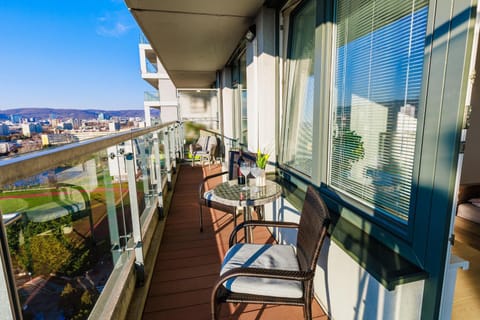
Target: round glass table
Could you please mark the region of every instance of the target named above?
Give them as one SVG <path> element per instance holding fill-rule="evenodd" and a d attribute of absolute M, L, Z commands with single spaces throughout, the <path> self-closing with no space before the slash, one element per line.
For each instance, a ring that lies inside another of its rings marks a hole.
<path fill-rule="evenodd" d="M 221 183 L 211 190 L 207 191 L 204 195 L 205 198 L 209 200 L 218 202 L 226 205 L 243 207 L 244 220 L 251 220 L 250 209 L 252 207 L 260 206 L 272 202 L 280 196 L 282 192 L 282 187 L 277 183 L 268 179 L 265 186 L 255 186 L 255 179 L 251 179 L 247 189 L 244 185 L 239 185 L 236 180 L 231 180 Z M 251 237 L 251 232 L 246 232 L 246 241 L 250 243 Z"/>

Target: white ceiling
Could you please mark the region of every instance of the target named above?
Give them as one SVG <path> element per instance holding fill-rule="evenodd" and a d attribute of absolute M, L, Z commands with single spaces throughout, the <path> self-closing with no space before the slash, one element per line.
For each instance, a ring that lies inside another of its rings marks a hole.
<path fill-rule="evenodd" d="M 209 88 L 216 80 L 216 71 L 222 69 L 251 24 L 265 0 L 163 0 L 159 1 L 151 0 L 125 0 L 126 4 L 163 64 L 177 88 Z"/>

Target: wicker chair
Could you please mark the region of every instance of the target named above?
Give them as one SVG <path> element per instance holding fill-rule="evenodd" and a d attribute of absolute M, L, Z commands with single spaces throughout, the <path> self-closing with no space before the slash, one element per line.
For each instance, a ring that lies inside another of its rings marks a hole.
<path fill-rule="evenodd" d="M 203 232 L 203 207 L 206 207 L 215 209 L 220 210 L 233 215 L 234 222 L 234 226 L 236 226 L 237 216 L 237 207 L 233 206 L 229 206 L 209 199 L 205 197 L 205 186 L 208 181 L 217 177 L 228 174 L 228 171 L 218 173 L 214 174 L 205 177 L 199 186 L 199 193 L 198 191 L 199 199 L 199 205 L 200 227 L 200 232 Z"/>
<path fill-rule="evenodd" d="M 313 295 L 313 280 L 320 251 L 325 238 L 330 220 L 328 209 L 316 190 L 312 186 L 308 188 L 299 223 L 263 221 L 247 221 L 238 225 L 231 234 L 230 241 L 230 247 L 223 261 L 219 279 L 212 292 L 211 301 L 212 319 L 217 319 L 220 311 L 221 303 L 243 303 L 303 305 L 305 319 L 311 319 L 312 315 L 311 306 Z M 254 244 L 242 243 L 234 244 L 235 234 L 238 230 L 252 226 L 298 228 L 296 249 L 291 245 L 269 244 Z"/>
<path fill-rule="evenodd" d="M 213 179 L 228 174 L 228 180 L 236 179 L 238 175 L 238 169 L 237 162 L 240 155 L 242 155 L 247 159 L 251 161 L 255 158 L 255 154 L 243 151 L 244 152 L 234 151 L 230 151 L 229 156 L 229 164 L 228 166 L 229 170 L 207 176 L 203 179 L 199 186 L 198 196 L 199 206 L 200 228 L 200 232 L 203 232 L 203 207 L 211 208 L 215 209 L 220 210 L 233 215 L 234 227 L 236 227 L 237 223 L 237 207 L 225 205 L 211 200 L 205 197 L 205 188 L 206 184 Z M 261 221 L 263 214 L 263 206 L 257 206 L 253 208 Z"/>
<path fill-rule="evenodd" d="M 200 228 L 200 232 L 203 232 L 203 207 L 211 208 L 215 209 L 220 210 L 233 215 L 234 222 L 234 226 L 236 227 L 237 207 L 225 205 L 211 200 L 205 197 L 205 185 L 214 179 L 228 174 L 228 180 L 235 179 L 237 178 L 237 168 L 235 165 L 238 159 L 239 155 L 239 151 L 230 151 L 229 162 L 229 170 L 214 174 L 206 176 L 202 181 L 199 186 L 198 194 L 199 208 Z"/>

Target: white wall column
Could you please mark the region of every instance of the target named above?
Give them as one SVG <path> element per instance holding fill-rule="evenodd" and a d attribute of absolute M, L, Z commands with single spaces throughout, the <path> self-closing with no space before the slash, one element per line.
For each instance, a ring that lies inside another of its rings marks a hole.
<path fill-rule="evenodd" d="M 257 65 L 258 61 L 257 57 L 258 53 L 258 37 L 256 37 L 251 41 L 246 44 L 246 66 L 247 88 L 247 100 L 248 134 L 247 138 L 248 144 L 248 150 L 252 151 L 257 150 L 258 144 L 258 131 L 257 133 L 258 125 L 258 96 L 259 88 L 256 86 L 260 85 L 258 81 Z"/>
<path fill-rule="evenodd" d="M 144 105 L 144 110 L 145 122 L 147 127 L 151 126 L 151 119 L 150 106 L 146 105 Z"/>
<path fill-rule="evenodd" d="M 234 113 L 233 94 L 232 83 L 231 79 L 232 79 L 231 68 L 224 68 L 222 71 L 221 81 L 220 86 L 222 102 L 221 104 L 222 108 L 222 112 L 223 118 L 221 119 L 223 124 L 223 133 L 226 137 L 233 138 L 235 137 L 234 127 L 234 120 L 235 118 Z M 231 140 L 224 139 L 225 149 L 225 162 L 228 163 L 229 157 L 229 151 L 231 147 Z"/>
<path fill-rule="evenodd" d="M 247 45 L 247 64 L 248 112 L 249 121 L 248 126 L 248 142 L 250 151 L 257 151 L 258 149 L 269 152 L 271 155 L 270 161 L 275 161 L 275 145 L 276 123 L 274 115 L 276 114 L 278 101 L 277 96 L 277 77 L 275 41 L 275 10 L 263 7 L 256 19 L 256 36 L 254 40 Z"/>

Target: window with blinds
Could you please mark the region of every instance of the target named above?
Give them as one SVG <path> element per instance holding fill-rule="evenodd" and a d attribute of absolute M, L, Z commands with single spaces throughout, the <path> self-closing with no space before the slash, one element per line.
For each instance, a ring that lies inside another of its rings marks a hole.
<path fill-rule="evenodd" d="M 400 221 L 407 222 L 410 208 L 418 111 L 420 100 L 428 9 L 428 1 L 362 0 L 338 0 L 336 6 L 336 55 L 333 108 L 331 132 L 331 156 L 329 162 L 329 182 L 332 187 L 353 197 L 376 210 L 388 214 Z"/>
<path fill-rule="evenodd" d="M 287 64 L 287 93 L 285 118 L 283 151 L 283 163 L 296 170 L 308 176 L 312 174 L 312 139 L 313 117 L 314 75 L 315 20 L 315 1 L 312 0 L 304 2 L 300 8 L 293 13 L 291 18 L 290 43 Z"/>

